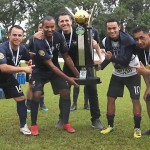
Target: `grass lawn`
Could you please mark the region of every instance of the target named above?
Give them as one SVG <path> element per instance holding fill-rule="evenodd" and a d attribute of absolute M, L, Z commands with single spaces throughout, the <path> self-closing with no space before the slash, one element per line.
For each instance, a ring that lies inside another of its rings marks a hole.
<path fill-rule="evenodd" d="M 59 96 L 53 95 L 50 84 L 45 85 L 45 102 L 50 111 L 46 112 L 39 111 L 38 120 L 40 135 L 35 137 L 33 136 L 24 136 L 19 133 L 19 123 L 18 116 L 16 112 L 16 104 L 12 99 L 8 100 L 0 100 L 1 109 L 0 110 L 1 117 L 0 118 L 0 150 L 132 150 L 150 150 L 150 136 L 144 136 L 139 139 L 133 139 L 133 125 L 132 105 L 129 94 L 125 87 L 124 98 L 118 98 L 116 102 L 115 128 L 115 130 L 107 135 L 102 135 L 99 130 L 94 130 L 91 128 L 90 115 L 89 111 L 83 109 L 83 86 L 81 86 L 80 93 L 78 101 L 78 107 L 77 111 L 71 112 L 70 117 L 70 121 L 73 125 L 77 132 L 73 134 L 69 134 L 63 130 L 54 128 L 55 123 L 58 121 L 58 113 L 59 115 L 58 102 Z M 106 112 L 106 94 L 110 78 L 112 71 L 112 65 L 110 65 L 103 71 L 99 71 L 97 75 L 101 77 L 102 83 L 98 85 L 99 100 L 99 104 L 101 111 L 101 121 L 105 127 L 107 127 Z M 144 101 L 142 97 L 145 89 L 145 85 L 143 79 L 142 81 L 141 101 L 142 107 L 142 116 L 141 129 L 145 130 L 150 128 L 150 124 L 148 116 L 146 110 L 146 106 Z M 26 93 L 27 84 L 22 86 L 22 87 Z M 30 125 L 30 115 L 28 112 L 28 125 Z"/>

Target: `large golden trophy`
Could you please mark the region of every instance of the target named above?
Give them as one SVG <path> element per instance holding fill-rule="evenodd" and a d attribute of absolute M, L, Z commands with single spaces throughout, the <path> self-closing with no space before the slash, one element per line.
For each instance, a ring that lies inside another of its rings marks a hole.
<path fill-rule="evenodd" d="M 84 10 L 80 9 L 82 10 L 77 9 L 77 11 L 74 15 L 71 10 L 67 7 L 66 8 L 72 16 L 73 16 L 76 23 L 77 24 L 76 31 L 78 42 L 77 40 L 78 46 L 78 65 L 80 69 L 80 77 L 78 81 L 77 80 L 78 84 L 82 85 L 93 84 L 97 84 L 101 83 L 100 78 L 95 76 L 97 75 L 96 74 L 94 62 L 94 51 L 92 45 L 92 39 L 93 41 L 92 32 L 92 19 L 94 14 L 96 10 L 97 4 L 95 3 L 93 7 L 92 11 L 90 15 Z"/>

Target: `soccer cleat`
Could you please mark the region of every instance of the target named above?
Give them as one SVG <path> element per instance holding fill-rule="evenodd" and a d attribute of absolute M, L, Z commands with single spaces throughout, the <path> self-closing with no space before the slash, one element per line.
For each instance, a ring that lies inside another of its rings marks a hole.
<path fill-rule="evenodd" d="M 48 112 L 48 108 L 43 104 L 44 105 L 40 106 L 40 110 L 42 110 L 46 112 L 47 110 Z"/>
<path fill-rule="evenodd" d="M 103 128 L 102 123 L 101 125 L 100 119 L 97 119 L 93 121 L 91 126 L 93 127 L 91 128 L 98 129 L 102 130 Z"/>
<path fill-rule="evenodd" d="M 20 132 L 25 135 L 31 135 L 31 132 L 28 127 L 26 123 L 24 126 L 25 127 L 20 128 Z"/>
<path fill-rule="evenodd" d="M 88 105 L 84 105 L 84 109 L 89 110 L 90 110 L 90 106 Z"/>
<path fill-rule="evenodd" d="M 33 125 L 32 127 L 31 125 L 31 134 L 35 136 L 39 135 L 38 126 L 37 125 Z"/>
<path fill-rule="evenodd" d="M 57 128 L 62 129 L 63 127 L 63 120 L 61 119 L 56 123 L 55 128 Z"/>
<path fill-rule="evenodd" d="M 74 111 L 77 110 L 77 104 L 73 103 L 74 104 L 70 107 L 70 111 Z"/>
<path fill-rule="evenodd" d="M 141 136 L 141 129 L 139 128 L 135 128 L 134 131 L 134 138 L 140 138 Z"/>
<path fill-rule="evenodd" d="M 112 132 L 114 128 L 112 126 L 111 128 L 109 124 L 108 128 L 105 129 L 100 132 L 100 133 L 105 134 L 107 134 L 111 132 L 111 130 Z"/>
<path fill-rule="evenodd" d="M 142 135 L 150 135 L 150 130 L 147 130 L 143 132 Z"/>
<path fill-rule="evenodd" d="M 63 126 L 64 130 L 65 130 L 69 133 L 73 133 L 76 132 L 75 129 L 72 128 L 71 124 L 64 124 Z"/>

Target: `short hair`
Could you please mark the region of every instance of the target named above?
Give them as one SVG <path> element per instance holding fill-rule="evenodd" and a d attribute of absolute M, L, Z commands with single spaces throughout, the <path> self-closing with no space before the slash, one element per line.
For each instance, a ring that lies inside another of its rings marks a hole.
<path fill-rule="evenodd" d="M 23 28 L 21 26 L 17 25 L 14 25 L 9 29 L 8 34 L 11 34 L 13 28 L 15 28 L 19 29 L 23 31 L 23 34 L 25 32 Z"/>
<path fill-rule="evenodd" d="M 107 25 L 107 23 L 114 22 L 116 22 L 118 25 L 119 27 L 120 25 L 119 19 L 118 21 L 116 18 L 110 18 L 106 20 L 105 25 Z"/>
<path fill-rule="evenodd" d="M 149 33 L 149 29 L 148 26 L 144 25 L 139 25 L 135 27 L 132 31 L 133 34 L 135 34 L 135 33 L 143 31 L 143 33 L 148 34 Z"/>
<path fill-rule="evenodd" d="M 41 22 L 43 26 L 45 21 L 46 20 L 50 21 L 53 20 L 55 21 L 54 17 L 50 16 L 46 16 Z"/>
<path fill-rule="evenodd" d="M 69 16 L 70 20 L 72 20 L 72 18 L 70 14 L 66 12 L 61 12 L 58 16 L 58 20 L 59 22 L 59 17 L 62 16 L 67 16 L 65 15 Z"/>

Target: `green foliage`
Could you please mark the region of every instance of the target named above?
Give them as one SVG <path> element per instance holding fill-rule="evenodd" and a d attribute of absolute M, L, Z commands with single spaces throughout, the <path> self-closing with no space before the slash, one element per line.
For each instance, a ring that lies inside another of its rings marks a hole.
<path fill-rule="evenodd" d="M 146 25 L 150 26 L 150 5 L 149 0 L 87 0 L 74 0 L 70 1 L 66 0 L 0 0 L 1 5 L 0 6 L 0 21 L 3 26 L 5 29 L 5 33 L 7 33 L 9 27 L 17 23 L 21 23 L 22 21 L 27 20 L 26 26 L 25 26 L 27 33 L 26 37 L 28 37 L 37 31 L 37 27 L 40 20 L 44 17 L 48 15 L 50 15 L 56 18 L 57 19 L 59 12 L 66 11 L 64 7 L 69 7 L 75 14 L 75 8 L 77 7 L 81 7 L 81 5 L 85 11 L 86 9 L 89 13 L 95 2 L 98 5 L 97 10 L 94 16 L 95 18 L 93 22 L 93 26 L 97 28 L 100 32 L 101 37 L 105 36 L 105 21 L 107 18 L 114 17 L 120 20 L 120 21 L 122 25 L 126 31 L 131 32 L 132 28 L 136 25 L 142 23 L 146 24 Z"/>

